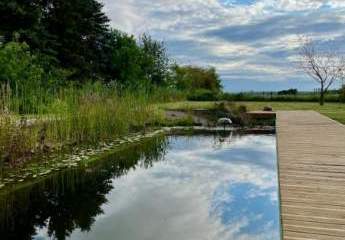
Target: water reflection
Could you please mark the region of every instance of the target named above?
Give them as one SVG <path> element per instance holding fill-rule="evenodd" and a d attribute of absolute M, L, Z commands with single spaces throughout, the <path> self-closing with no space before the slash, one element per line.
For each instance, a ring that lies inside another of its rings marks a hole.
<path fill-rule="evenodd" d="M 12 239 L 19 240 L 32 239 L 36 234 L 39 229 L 44 229 L 44 237 L 36 235 L 35 239 L 44 239 L 52 237 L 61 240 L 68 238 L 75 229 L 85 232 L 90 231 L 92 225 L 95 221 L 95 217 L 104 213 L 101 206 L 108 202 L 106 196 L 114 187 L 112 180 L 128 173 L 131 169 L 140 168 L 147 168 L 151 167 L 154 161 L 160 161 L 164 155 L 167 143 L 165 138 L 156 138 L 139 145 L 131 148 L 131 151 L 123 151 L 116 155 L 95 164 L 85 169 L 73 170 L 60 173 L 50 178 L 45 181 L 20 191 L 15 192 L 4 196 L 0 196 L 0 233 L 1 239 Z"/>
<path fill-rule="evenodd" d="M 234 134 L 225 136 L 205 136 L 158 138 L 111 157 L 87 169 L 74 170 L 59 174 L 52 178 L 24 190 L 19 191 L 2 198 L 1 218 L 0 233 L 1 239 L 46 239 L 53 238 L 60 239 L 124 239 L 128 240 L 145 239 L 169 240 L 176 239 L 215 239 L 219 240 L 236 239 L 279 239 L 279 217 L 278 213 L 275 144 L 275 137 L 268 135 L 252 135 L 242 136 Z"/>

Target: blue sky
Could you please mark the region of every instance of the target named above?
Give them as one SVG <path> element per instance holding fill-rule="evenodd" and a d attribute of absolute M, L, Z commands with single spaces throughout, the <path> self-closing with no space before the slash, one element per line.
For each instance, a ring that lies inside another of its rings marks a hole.
<path fill-rule="evenodd" d="M 101 0 L 105 5 L 105 9 L 112 22 L 113 27 L 138 36 L 145 32 L 149 32 L 154 38 L 165 41 L 169 51 L 169 55 L 179 63 L 216 67 L 220 75 L 226 90 L 235 92 L 242 91 L 270 91 L 291 88 L 297 88 L 301 90 L 311 90 L 318 87 L 317 83 L 310 79 L 304 73 L 299 70 L 297 60 L 300 35 L 307 35 L 311 38 L 342 52 L 345 45 L 345 0 L 339 0 Z"/>

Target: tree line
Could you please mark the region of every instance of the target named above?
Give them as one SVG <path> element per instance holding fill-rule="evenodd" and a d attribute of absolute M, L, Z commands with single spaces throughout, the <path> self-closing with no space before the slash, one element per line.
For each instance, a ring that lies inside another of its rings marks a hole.
<path fill-rule="evenodd" d="M 2 0 L 0 4 L 0 60 L 2 64 L 0 76 L 0 82 L 10 82 L 15 83 L 23 81 L 27 84 L 35 78 L 40 78 L 40 85 L 63 85 L 67 83 L 82 84 L 89 81 L 99 81 L 106 84 L 113 83 L 126 88 L 151 88 L 152 86 L 167 87 L 185 90 L 206 89 L 213 92 L 219 92 L 221 88 L 220 80 L 215 69 L 190 66 L 179 66 L 168 56 L 165 44 L 154 39 L 149 34 L 144 34 L 137 39 L 133 36 L 110 27 L 110 20 L 103 11 L 103 5 L 95 0 Z M 23 58 L 19 60 L 15 59 L 19 54 Z"/>

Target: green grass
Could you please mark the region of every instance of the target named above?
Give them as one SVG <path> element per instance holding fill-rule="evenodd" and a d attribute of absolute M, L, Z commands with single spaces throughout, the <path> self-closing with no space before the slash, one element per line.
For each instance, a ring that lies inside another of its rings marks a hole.
<path fill-rule="evenodd" d="M 313 110 L 325 115 L 345 125 L 345 104 L 341 103 L 327 103 L 323 106 L 321 106 L 317 103 L 303 102 L 235 102 L 239 105 L 246 105 L 249 111 L 262 110 L 264 106 L 271 106 L 275 110 Z M 197 108 L 210 109 L 214 108 L 215 102 L 189 102 L 185 101 L 183 102 L 177 102 L 173 103 L 161 104 L 158 106 L 162 109 L 174 110 L 181 109 L 186 109 L 188 110 Z"/>

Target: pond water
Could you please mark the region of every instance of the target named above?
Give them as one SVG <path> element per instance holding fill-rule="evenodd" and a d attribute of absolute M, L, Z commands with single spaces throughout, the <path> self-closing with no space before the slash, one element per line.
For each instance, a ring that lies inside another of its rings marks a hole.
<path fill-rule="evenodd" d="M 222 135 L 206 135 L 158 137 L 124 150 L 88 166 L 59 173 L 45 180 L 25 188 L 0 197 L 0 239 L 35 239 L 112 240 L 116 239 L 123 240 L 234 240 L 271 240 L 280 238 L 278 193 L 275 139 L 275 135 L 242 135 L 229 133 Z"/>

